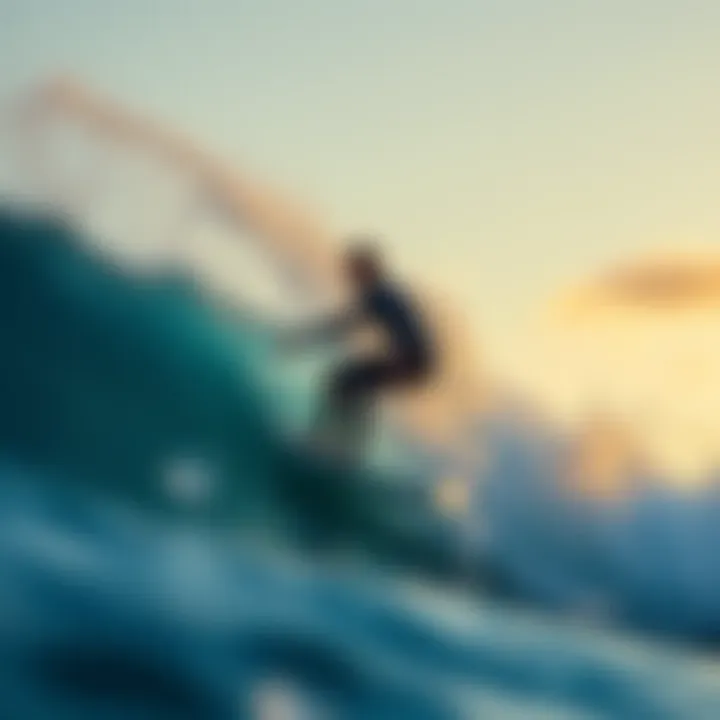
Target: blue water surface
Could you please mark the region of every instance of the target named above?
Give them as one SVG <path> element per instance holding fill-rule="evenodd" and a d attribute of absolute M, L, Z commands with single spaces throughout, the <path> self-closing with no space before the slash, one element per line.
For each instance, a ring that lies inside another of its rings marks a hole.
<path fill-rule="evenodd" d="M 284 435 L 287 421 L 313 401 L 314 390 L 272 364 L 271 338 L 257 322 L 224 318 L 187 277 L 131 277 L 70 225 L 42 215 L 7 207 L 0 214 L 0 720 L 115 718 L 564 718 L 720 718 L 720 672 L 712 657 L 662 640 L 641 640 L 633 626 L 695 641 L 713 637 L 720 626 L 720 576 L 708 542 L 717 532 L 717 498 L 694 504 L 637 496 L 622 509 L 582 506 L 556 494 L 556 441 L 547 430 L 500 416 L 486 428 L 492 452 L 479 494 L 462 520 L 440 513 L 420 462 L 392 470 L 338 467 L 294 451 Z M 601 616 L 616 629 L 592 629 L 574 612 L 593 603 L 613 610 Z M 496 599 L 500 588 L 521 604 L 514 608 Z M 534 605 L 554 608 L 555 615 L 529 609 Z"/>
<path fill-rule="evenodd" d="M 15 470 L 4 470 L 0 512 L 0 567 L 4 581 L 0 590 L 0 716 L 7 718 L 199 718 L 278 717 L 278 705 L 297 713 L 286 717 L 373 718 L 582 718 L 714 718 L 720 711 L 720 680 L 715 666 L 697 654 L 567 623 L 434 589 L 420 582 L 395 582 L 380 572 L 310 564 L 285 549 L 237 547 L 229 535 L 176 524 L 141 519 L 136 512 L 102 503 L 83 502 Z"/>

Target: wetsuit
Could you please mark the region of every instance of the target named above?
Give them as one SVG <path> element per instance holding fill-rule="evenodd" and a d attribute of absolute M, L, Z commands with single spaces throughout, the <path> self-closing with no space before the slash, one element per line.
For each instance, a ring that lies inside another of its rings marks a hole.
<path fill-rule="evenodd" d="M 422 320 L 420 312 L 409 297 L 392 283 L 382 282 L 370 289 L 361 297 L 357 308 L 347 315 L 335 321 L 335 331 L 346 331 L 362 324 L 374 325 L 383 331 L 389 344 L 389 350 L 382 354 L 351 359 L 342 364 L 332 377 L 329 390 L 331 402 L 345 405 L 359 400 L 368 399 L 380 390 L 395 387 L 405 387 L 421 383 L 430 375 L 435 364 L 434 350 L 429 333 Z"/>

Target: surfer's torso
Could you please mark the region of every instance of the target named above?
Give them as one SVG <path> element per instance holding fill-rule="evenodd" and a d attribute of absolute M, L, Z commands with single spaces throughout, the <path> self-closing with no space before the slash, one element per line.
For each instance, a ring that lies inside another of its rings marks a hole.
<path fill-rule="evenodd" d="M 360 301 L 362 313 L 368 321 L 379 327 L 386 337 L 390 345 L 390 352 L 398 359 L 413 365 L 428 366 L 432 363 L 434 353 L 429 332 L 422 320 L 421 314 L 413 299 L 394 284 L 382 281 L 363 294 Z"/>

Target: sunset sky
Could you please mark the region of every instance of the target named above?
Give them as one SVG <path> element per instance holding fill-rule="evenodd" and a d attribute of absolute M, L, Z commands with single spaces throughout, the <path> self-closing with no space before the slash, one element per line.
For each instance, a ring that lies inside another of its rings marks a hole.
<path fill-rule="evenodd" d="M 607 0 L 600 2 L 517 0 L 233 0 L 174 1 L 6 0 L 0 3 L 0 92 L 4 98 L 58 71 L 72 73 L 119 100 L 178 127 L 241 168 L 257 168 L 279 186 L 305 199 L 339 231 L 378 230 L 401 268 L 440 284 L 469 309 L 486 352 L 508 367 L 528 362 L 522 352 L 525 322 L 567 286 L 594 276 L 609 264 L 688 244 L 712 249 L 720 239 L 720 89 L 720 4 L 715 0 Z"/>

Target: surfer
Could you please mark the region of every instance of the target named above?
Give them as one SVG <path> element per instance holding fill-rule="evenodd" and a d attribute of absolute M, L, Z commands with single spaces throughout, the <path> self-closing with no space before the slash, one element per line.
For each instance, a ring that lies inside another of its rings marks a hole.
<path fill-rule="evenodd" d="M 315 326 L 293 333 L 291 341 L 292 345 L 325 342 L 343 338 L 364 327 L 373 327 L 380 331 L 386 341 L 383 350 L 351 357 L 338 364 L 330 373 L 318 426 L 313 434 L 321 443 L 329 431 L 334 439 L 331 444 L 339 443 L 347 450 L 349 444 L 359 451 L 364 445 L 364 434 L 367 429 L 368 415 L 380 395 L 396 389 L 414 389 L 423 386 L 431 380 L 435 367 L 435 348 L 419 308 L 410 296 L 387 270 L 380 252 L 374 244 L 364 239 L 352 241 L 343 259 L 343 268 L 353 299 L 349 307 Z"/>

